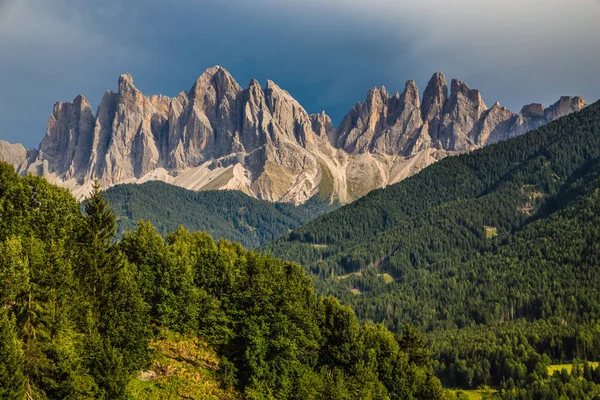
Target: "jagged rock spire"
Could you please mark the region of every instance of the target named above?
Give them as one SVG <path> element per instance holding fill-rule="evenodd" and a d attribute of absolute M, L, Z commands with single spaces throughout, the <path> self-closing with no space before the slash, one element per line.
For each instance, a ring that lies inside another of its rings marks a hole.
<path fill-rule="evenodd" d="M 370 89 L 364 102 L 355 105 L 336 129 L 325 113 L 310 115 L 288 92 L 269 80 L 263 88 L 255 79 L 244 90 L 223 67 L 215 66 L 202 73 L 189 90 L 173 98 L 162 96 L 146 96 L 135 87 L 132 75 L 126 74 L 119 76 L 116 92 L 106 92 L 95 115 L 85 97 L 79 96 L 72 102 L 58 103 L 54 106 L 40 150 L 23 153 L 22 147 L 0 144 L 0 158 L 16 162 L 21 173 L 31 172 L 46 176 L 70 188 L 77 196 L 84 197 L 96 177 L 104 187 L 123 182 L 141 182 L 153 179 L 163 180 L 195 190 L 224 188 L 241 190 L 253 196 L 267 200 L 301 203 L 317 193 L 332 200 L 348 202 L 372 190 L 398 181 L 446 155 L 469 150 L 521 134 L 584 107 L 585 103 L 581 97 L 564 97 L 545 110 L 539 103 L 525 106 L 517 116 L 497 103 L 488 110 L 480 93 L 459 80 L 452 79 L 449 95 L 446 79 L 442 73 L 435 73 L 429 81 L 421 99 L 415 81 L 407 81 L 402 92 L 391 95 L 384 86 Z"/>

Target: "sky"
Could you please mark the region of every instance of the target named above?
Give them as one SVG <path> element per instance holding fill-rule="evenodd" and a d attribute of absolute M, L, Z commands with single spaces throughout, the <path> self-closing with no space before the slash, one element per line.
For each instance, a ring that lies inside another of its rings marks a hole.
<path fill-rule="evenodd" d="M 536 102 L 549 106 L 562 95 L 581 95 L 590 103 L 600 98 L 600 0 L 181 0 L 0 0 L 0 139 L 22 143 L 29 148 L 37 148 L 45 133 L 48 118 L 56 101 L 71 101 L 79 94 L 85 95 L 95 109 L 106 90 L 116 90 L 118 75 L 131 73 L 137 87 L 146 93 L 174 96 L 190 87 L 204 70 L 217 64 L 225 67 L 244 88 L 253 77 L 264 83 L 268 78 L 290 92 L 310 113 L 326 111 L 337 125 L 356 102 L 363 101 L 370 87 L 385 85 L 389 92 L 402 91 L 407 80 L 414 79 L 422 92 L 433 72 L 442 71 L 448 79 L 457 78 L 480 90 L 488 107 L 497 101 L 516 112 L 525 104 Z"/>

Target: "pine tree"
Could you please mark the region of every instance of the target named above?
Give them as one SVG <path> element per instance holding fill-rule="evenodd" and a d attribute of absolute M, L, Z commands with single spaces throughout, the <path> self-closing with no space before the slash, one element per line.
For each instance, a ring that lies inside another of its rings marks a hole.
<path fill-rule="evenodd" d="M 123 239 L 119 245 L 120 249 L 126 256 L 130 263 L 135 264 L 137 272 L 137 279 L 142 295 L 147 303 L 154 304 L 157 289 L 156 284 L 156 276 L 158 272 L 159 266 L 165 262 L 165 244 L 164 240 L 158 233 L 153 225 L 149 222 L 144 222 L 140 221 L 136 230 L 128 232 L 124 235 Z"/>
<path fill-rule="evenodd" d="M 410 325 L 406 325 L 403 334 L 399 340 L 400 348 L 409 354 L 409 362 L 421 367 L 425 367 L 429 366 L 430 362 L 429 354 L 427 352 L 424 347 L 424 343 L 418 332 Z"/>
<path fill-rule="evenodd" d="M 82 262 L 79 271 L 79 277 L 85 288 L 91 292 L 92 296 L 96 295 L 100 285 L 103 284 L 99 281 L 106 276 L 107 270 L 111 267 L 110 260 L 110 253 L 113 246 L 112 242 L 116 232 L 116 219 L 101 191 L 98 181 L 95 181 L 91 195 L 84 205 L 85 212 L 81 238 L 82 250 Z"/>
<path fill-rule="evenodd" d="M 26 383 L 26 377 L 23 370 L 23 355 L 20 342 L 17 338 L 15 331 L 15 323 L 13 318 L 9 318 L 8 313 L 0 307 L 0 398 L 10 400 L 23 399 L 25 395 Z"/>
<path fill-rule="evenodd" d="M 86 221 L 85 238 L 88 243 L 99 242 L 97 243 L 102 244 L 105 249 L 109 248 L 116 233 L 116 221 L 113 213 L 101 190 L 100 186 L 97 180 L 94 183 L 90 197 L 86 202 L 84 208 Z"/>
<path fill-rule="evenodd" d="M 116 230 L 115 217 L 100 189 L 98 182 L 95 182 L 91 196 L 83 207 L 85 212 L 81 238 L 81 258 L 78 270 L 83 292 L 88 298 L 87 336 L 88 366 L 103 394 L 109 398 L 122 398 L 125 394 L 125 387 L 134 372 L 146 365 L 148 361 L 148 344 L 151 332 L 149 328 L 148 307 L 142 297 L 131 266 L 113 241 Z"/>

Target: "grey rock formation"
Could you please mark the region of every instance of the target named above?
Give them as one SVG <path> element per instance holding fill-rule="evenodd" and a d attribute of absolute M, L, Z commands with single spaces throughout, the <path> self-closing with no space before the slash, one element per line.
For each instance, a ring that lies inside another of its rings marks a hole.
<path fill-rule="evenodd" d="M 508 139 L 510 131 L 516 117 L 513 113 L 496 102 L 491 108 L 482 114 L 480 121 L 473 136 L 472 135 L 473 144 L 477 146 L 483 146 L 487 144 L 494 143 L 499 141 Z"/>
<path fill-rule="evenodd" d="M 575 112 L 580 110 L 586 106 L 585 100 L 581 97 L 576 97 L 562 96 L 558 102 L 554 104 L 544 111 L 544 115 L 547 121 L 550 122 L 555 120 L 570 113 Z"/>
<path fill-rule="evenodd" d="M 334 127 L 331 119 L 324 111 L 319 114 L 311 114 L 310 117 L 311 122 L 313 131 L 317 134 L 318 137 L 326 137 L 331 138 L 334 131 Z"/>
<path fill-rule="evenodd" d="M 418 89 L 412 80 L 406 83 L 405 91 L 400 95 L 389 96 L 383 87 L 381 90 L 374 88 L 369 91 L 365 102 L 357 104 L 345 118 L 335 134 L 333 143 L 339 148 L 353 154 L 368 152 L 379 154 L 412 156 L 429 147 L 446 152 L 461 152 L 466 151 L 520 135 L 570 113 L 580 110 L 586 106 L 582 97 L 562 97 L 558 102 L 546 109 L 539 104 L 532 104 L 524 107 L 520 114 L 516 115 L 498 103 L 488 110 L 479 91 L 456 79 L 452 80 L 449 96 L 445 75 L 436 72 L 430 80 L 423 94 L 423 100 L 419 104 Z"/>
<path fill-rule="evenodd" d="M 370 89 L 364 102 L 356 104 L 336 129 L 325 113 L 310 115 L 289 93 L 269 80 L 263 88 L 255 79 L 244 90 L 223 67 L 216 66 L 205 71 L 188 90 L 173 98 L 162 96 L 146 96 L 136 88 L 130 74 L 121 75 L 116 92 L 107 91 L 94 115 L 86 99 L 80 95 L 72 102 L 56 104 L 49 120 L 46 135 L 37 151 L 26 152 L 23 147 L 0 142 L 0 158 L 16 166 L 19 172 L 39 174 L 70 189 L 79 197 L 86 197 L 95 178 L 105 187 L 121 183 L 161 180 L 195 190 L 235 189 L 265 200 L 300 203 L 317 194 L 328 199 L 349 202 L 376 188 L 397 182 L 444 157 L 517 136 L 586 106 L 582 98 L 564 97 L 548 109 L 536 104 L 525 106 L 517 116 L 497 103 L 488 110 L 478 91 L 457 80 L 452 81 L 449 95 L 445 76 L 437 72 L 430 80 L 421 99 L 415 81 L 407 81 L 403 93 L 389 94 L 384 87 Z"/>
<path fill-rule="evenodd" d="M 428 127 L 429 136 L 437 141 L 438 137 L 440 123 L 445 104 L 447 100 L 448 94 L 446 79 L 443 74 L 438 72 L 433 75 L 428 84 L 424 92 L 422 106 L 422 119 L 427 123 Z"/>
<path fill-rule="evenodd" d="M 13 166 L 17 167 L 25 161 L 27 157 L 27 151 L 22 144 L 14 144 L 7 142 L 3 140 L 0 140 L 0 160 L 7 162 Z"/>
<path fill-rule="evenodd" d="M 478 135 L 477 126 L 479 121 L 487 108 L 478 90 L 471 90 L 468 85 L 454 78 L 451 83 L 451 88 L 450 95 L 445 103 L 440 124 L 440 128 L 437 138 L 440 147 L 449 150 L 463 150 L 467 149 L 473 145 L 473 138 Z"/>

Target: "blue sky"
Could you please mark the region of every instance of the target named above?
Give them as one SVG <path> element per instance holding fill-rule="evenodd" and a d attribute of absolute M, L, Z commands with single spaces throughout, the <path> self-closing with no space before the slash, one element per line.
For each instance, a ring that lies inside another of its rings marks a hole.
<path fill-rule="evenodd" d="M 222 64 L 244 88 L 252 77 L 264 83 L 269 78 L 287 90 L 310 112 L 327 111 L 336 125 L 355 103 L 363 100 L 369 87 L 384 85 L 392 92 L 403 90 L 405 80 L 414 78 L 422 91 L 435 70 L 460 79 L 481 91 L 489 107 L 497 100 L 516 112 L 526 103 L 540 102 L 547 106 L 563 95 L 583 95 L 589 103 L 600 98 L 600 0 L 507 0 L 501 1 L 449 0 L 251 0 L 102 0 L 0 0 L 0 139 L 24 143 L 28 148 L 37 147 L 44 134 L 48 117 L 55 102 L 72 100 L 77 94 L 84 94 L 96 108 L 105 90 L 115 89 L 118 76 L 125 72 L 132 73 L 137 87 L 149 94 L 174 95 L 190 88 L 195 79 L 208 67 Z"/>

